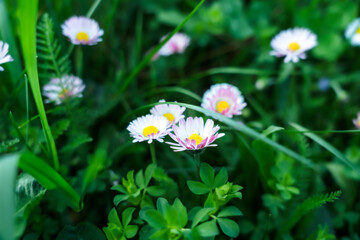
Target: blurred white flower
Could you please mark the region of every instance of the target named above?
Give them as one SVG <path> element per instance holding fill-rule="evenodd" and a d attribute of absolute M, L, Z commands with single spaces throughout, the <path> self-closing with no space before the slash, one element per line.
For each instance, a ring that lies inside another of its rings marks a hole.
<path fill-rule="evenodd" d="M 179 105 L 169 104 L 161 104 L 157 105 L 151 109 L 150 108 L 150 113 L 153 115 L 159 116 L 163 116 L 167 118 L 172 124 L 176 124 L 179 120 L 185 117 L 183 114 L 183 113 L 186 109 L 185 107 L 177 106 Z M 163 99 L 158 102 L 166 102 Z"/>
<path fill-rule="evenodd" d="M 82 97 L 82 93 L 85 88 L 85 86 L 80 78 L 77 77 L 72 75 L 71 76 L 67 75 L 66 75 L 61 78 L 52 78 L 49 83 L 44 86 L 43 89 L 43 95 L 49 99 L 45 100 L 46 103 L 53 102 L 58 105 L 65 101 L 67 99 L 73 98 L 75 97 L 80 98 Z"/>
<path fill-rule="evenodd" d="M 360 46 L 360 18 L 357 18 L 351 22 L 348 26 L 345 32 L 345 37 L 349 40 L 351 45 L 356 46 Z"/>
<path fill-rule="evenodd" d="M 5 62 L 10 62 L 14 60 L 9 54 L 8 56 L 9 45 L 6 43 L 2 41 L 0 41 L 0 64 L 7 63 Z M 4 69 L 4 68 L 0 66 L 0 71 L 3 71 Z"/>
<path fill-rule="evenodd" d="M 274 50 L 269 53 L 277 57 L 281 57 L 285 56 L 284 62 L 287 63 L 291 61 L 295 63 L 299 61 L 299 59 L 306 59 L 306 55 L 305 52 L 311 49 L 317 45 L 317 36 L 308 29 L 304 28 L 293 28 L 295 29 L 290 29 L 282 31 L 271 40 L 271 46 Z"/>
<path fill-rule="evenodd" d="M 163 142 L 163 138 L 172 130 L 169 127 L 171 126 L 171 122 L 167 118 L 163 116 L 156 116 L 148 114 L 148 115 L 140 117 L 132 121 L 127 128 L 130 133 L 130 135 L 134 138 L 133 143 L 137 142 L 148 141 L 149 145 L 154 140 L 161 142 Z"/>
<path fill-rule="evenodd" d="M 357 113 L 357 118 L 353 119 L 353 122 L 356 127 L 360 129 L 360 112 Z"/>
<path fill-rule="evenodd" d="M 176 34 L 172 36 L 166 44 L 159 50 L 158 54 L 162 56 L 167 56 L 178 53 L 183 53 L 186 49 L 190 42 L 190 38 L 188 35 L 181 33 L 176 33 Z M 167 36 L 163 36 L 161 39 L 162 42 L 166 37 Z"/>
<path fill-rule="evenodd" d="M 172 128 L 174 133 L 169 133 L 169 136 L 177 143 L 169 142 L 165 143 L 172 145 L 170 146 L 175 152 L 179 151 L 190 150 L 199 150 L 208 147 L 213 147 L 218 145 L 212 144 L 215 140 L 225 135 L 224 133 L 217 133 L 220 128 L 217 124 L 214 128 L 214 121 L 210 119 L 207 120 L 204 126 L 204 119 L 200 117 L 191 118 L 193 117 L 188 117 L 186 120 L 182 119 L 179 122 L 179 126 L 173 124 Z"/>
<path fill-rule="evenodd" d="M 223 84 L 218 84 L 212 85 L 210 89 L 205 92 L 202 102 L 201 106 L 206 109 L 210 110 L 214 112 L 217 112 L 227 117 L 233 117 L 233 115 L 241 115 L 243 109 L 248 105 L 244 102 L 244 98 L 238 88 L 232 85 L 225 83 L 221 83 Z"/>
<path fill-rule="evenodd" d="M 62 26 L 62 31 L 63 35 L 67 36 L 73 44 L 78 45 L 94 45 L 102 41 L 101 37 L 105 32 L 99 27 L 98 23 L 94 20 L 86 17 L 80 16 L 74 16 L 66 20 Z"/>

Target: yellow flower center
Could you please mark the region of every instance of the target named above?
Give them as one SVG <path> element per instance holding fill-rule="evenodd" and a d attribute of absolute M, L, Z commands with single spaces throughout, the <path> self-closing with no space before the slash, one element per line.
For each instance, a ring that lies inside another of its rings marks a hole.
<path fill-rule="evenodd" d="M 360 121 L 359 119 L 357 123 L 358 125 L 359 127 L 360 125 Z"/>
<path fill-rule="evenodd" d="M 79 32 L 76 36 L 76 39 L 79 41 L 83 41 L 87 42 L 89 39 L 89 37 L 87 33 L 83 32 Z"/>
<path fill-rule="evenodd" d="M 360 26 L 358 29 L 357 27 L 356 34 L 360 34 Z"/>
<path fill-rule="evenodd" d="M 67 96 L 69 92 L 69 90 L 68 89 L 64 88 L 59 94 L 59 98 L 64 99 L 66 95 Z"/>
<path fill-rule="evenodd" d="M 154 126 L 147 126 L 149 127 L 145 127 L 143 131 L 143 135 L 146 137 L 153 134 L 153 133 L 156 134 L 159 130 Z"/>
<path fill-rule="evenodd" d="M 296 51 L 300 49 L 300 46 L 297 42 L 293 42 L 289 44 L 288 49 L 292 51 Z"/>
<path fill-rule="evenodd" d="M 229 109 L 230 105 L 227 101 L 221 100 L 222 101 L 218 101 L 216 105 L 216 110 L 220 113 L 221 113 L 225 110 Z"/>
<path fill-rule="evenodd" d="M 162 115 L 167 118 L 172 124 L 173 122 L 175 118 L 176 117 L 172 114 L 170 113 L 166 113 Z"/>
<path fill-rule="evenodd" d="M 194 133 L 188 138 L 190 141 L 194 140 L 196 141 L 196 145 L 198 145 L 202 142 L 203 138 L 198 134 Z"/>

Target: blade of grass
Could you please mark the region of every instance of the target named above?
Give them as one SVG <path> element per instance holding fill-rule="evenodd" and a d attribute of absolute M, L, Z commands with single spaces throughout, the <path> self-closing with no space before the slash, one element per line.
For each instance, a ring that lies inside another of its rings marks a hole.
<path fill-rule="evenodd" d="M 15 235 L 14 219 L 13 217 L 15 210 L 15 198 L 14 193 L 15 185 L 15 181 L 17 166 L 18 154 L 12 155 L 5 155 L 0 157 L 0 218 L 0 239 L 5 240 L 13 240 Z"/>
<path fill-rule="evenodd" d="M 313 133 L 304 133 L 304 135 L 308 137 L 330 152 L 331 153 L 336 157 L 341 160 L 344 164 L 348 166 L 354 170 L 359 174 L 360 174 L 360 170 L 354 165 L 337 149 L 326 141 L 320 137 Z M 295 123 L 290 123 L 291 126 L 300 131 L 306 131 L 309 130 Z"/>
<path fill-rule="evenodd" d="M 30 1 L 26 0 L 18 0 L 19 16 L 18 20 L 20 24 L 20 40 L 23 52 L 25 66 L 28 75 L 31 88 L 34 98 L 37 109 L 38 110 L 43 129 L 49 151 L 51 152 L 55 169 L 59 169 L 59 162 L 56 147 L 47 118 L 41 94 L 38 73 L 37 67 L 36 48 L 36 18 L 37 14 L 38 0 L 34 0 Z"/>
<path fill-rule="evenodd" d="M 169 92 L 179 93 L 190 97 L 194 99 L 199 102 L 203 101 L 202 100 L 202 98 L 198 95 L 191 91 L 184 88 L 178 87 L 163 87 L 165 88 L 160 88 L 153 92 L 150 93 L 152 94 L 156 94 L 156 95 L 162 92 L 166 93 Z"/>
<path fill-rule="evenodd" d="M 128 117 L 136 112 L 161 104 L 172 104 L 182 106 L 191 109 L 209 116 L 220 121 L 230 127 L 248 136 L 266 143 L 273 147 L 275 149 L 282 152 L 287 155 L 291 157 L 310 168 L 317 170 L 317 166 L 310 160 L 289 149 L 282 145 L 270 139 L 245 125 L 241 124 L 236 121 L 226 117 L 218 113 L 205 109 L 201 107 L 189 104 L 176 102 L 166 102 L 162 103 L 155 103 L 146 105 L 139 108 L 130 113 L 129 113 L 124 116 L 122 121 Z"/>
<path fill-rule="evenodd" d="M 82 206 L 79 195 L 63 177 L 59 174 L 42 159 L 29 152 L 25 152 L 20 156 L 19 163 L 19 168 L 33 176 L 36 180 L 40 182 L 47 190 L 59 189 L 62 194 L 72 208 L 76 211 L 81 210 Z"/>
<path fill-rule="evenodd" d="M 93 14 L 101 2 L 103 0 L 95 0 L 93 4 L 89 10 L 86 15 L 86 17 L 90 18 Z"/>
<path fill-rule="evenodd" d="M 119 92 L 120 94 L 124 92 L 125 91 L 127 87 L 144 67 L 149 63 L 152 58 L 169 39 L 175 34 L 181 30 L 188 20 L 190 20 L 193 15 L 197 12 L 200 7 L 205 1 L 206 0 L 201 0 L 192 11 L 184 20 L 181 24 L 176 27 L 169 35 L 155 47 L 151 50 L 149 54 L 145 56 L 145 58 L 137 65 L 133 71 L 124 81 L 121 87 Z"/>

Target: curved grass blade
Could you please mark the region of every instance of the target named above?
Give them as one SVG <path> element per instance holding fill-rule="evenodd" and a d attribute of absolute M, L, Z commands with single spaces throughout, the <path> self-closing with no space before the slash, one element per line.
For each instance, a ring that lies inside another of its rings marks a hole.
<path fill-rule="evenodd" d="M 0 240 L 13 240 L 15 235 L 14 218 L 13 216 L 15 211 L 15 204 L 14 206 L 15 200 L 14 192 L 15 186 L 15 181 L 17 166 L 18 157 L 17 153 L 12 155 L 5 155 L 0 158 L 0 219 Z"/>
<path fill-rule="evenodd" d="M 263 70 L 252 68 L 248 68 L 228 67 L 218 67 L 220 68 L 216 68 L 210 69 L 201 73 L 195 75 L 190 79 L 197 79 L 202 78 L 208 76 L 220 74 L 227 74 L 246 75 L 265 75 L 276 74 L 276 72 Z"/>
<path fill-rule="evenodd" d="M 304 135 L 308 137 L 330 152 L 339 159 L 346 165 L 353 169 L 354 170 L 359 174 L 360 174 L 360 170 L 354 165 L 337 149 L 326 141 L 320 137 L 313 133 L 304 133 Z M 309 130 L 295 123 L 290 123 L 291 126 L 300 131 L 307 131 Z"/>
<path fill-rule="evenodd" d="M 79 211 L 81 208 L 80 196 L 63 177 L 59 174 L 42 159 L 29 152 L 24 152 L 20 157 L 18 166 L 23 170 L 31 175 L 38 181 L 48 190 L 59 189 L 62 194 L 69 204 L 74 210 Z"/>
<path fill-rule="evenodd" d="M 193 92 L 184 88 L 180 87 L 166 87 L 162 88 L 156 89 L 156 94 L 163 92 L 171 92 L 180 93 L 184 95 L 188 96 L 199 102 L 202 102 L 202 98 L 200 96 Z"/>
<path fill-rule="evenodd" d="M 200 7 L 205 1 L 206 0 L 201 0 L 192 11 L 183 21 L 180 25 L 179 25 L 162 41 L 155 47 L 151 50 L 149 54 L 146 55 L 142 61 L 138 64 L 134 70 L 124 81 L 121 87 L 119 92 L 122 93 L 126 90 L 127 87 L 131 82 L 138 74 L 149 62 L 152 58 L 167 41 L 183 27 L 186 23 L 197 11 Z"/>
<path fill-rule="evenodd" d="M 34 97 L 35 103 L 39 113 L 41 122 L 43 127 L 44 134 L 46 139 L 48 148 L 52 154 L 53 162 L 55 169 L 59 169 L 59 162 L 56 147 L 46 115 L 44 106 L 41 95 L 38 73 L 37 67 L 36 48 L 36 27 L 38 0 L 34 0 L 30 1 L 26 0 L 18 0 L 19 16 L 18 20 L 20 24 L 20 40 L 23 52 L 25 67 L 27 71 L 32 92 Z"/>
<path fill-rule="evenodd" d="M 223 123 L 236 130 L 243 133 L 248 136 L 266 143 L 273 147 L 274 149 L 278 150 L 291 157 L 302 163 L 310 168 L 317 170 L 317 166 L 312 162 L 308 159 L 291 150 L 276 142 L 272 140 L 252 129 L 220 114 L 203 108 L 201 107 L 189 104 L 176 102 L 165 102 L 160 104 L 172 104 L 182 106 L 191 109 L 209 116 L 215 119 L 217 119 Z M 131 115 L 148 108 L 158 105 L 159 103 L 152 103 L 154 104 L 149 104 L 141 107 L 137 109 L 130 113 L 126 114 L 122 120 L 123 121 Z"/>

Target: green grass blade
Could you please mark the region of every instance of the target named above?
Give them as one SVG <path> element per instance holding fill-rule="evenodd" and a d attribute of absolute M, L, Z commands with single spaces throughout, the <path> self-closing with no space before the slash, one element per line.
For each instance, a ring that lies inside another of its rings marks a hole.
<path fill-rule="evenodd" d="M 93 14 L 101 2 L 103 0 L 95 0 L 93 4 L 89 10 L 86 15 L 86 17 L 90 18 Z"/>
<path fill-rule="evenodd" d="M 14 230 L 15 229 L 14 224 L 14 217 L 13 217 L 15 210 L 15 204 L 14 206 L 15 200 L 14 192 L 15 186 L 15 181 L 17 166 L 18 155 L 5 155 L 0 158 L 0 240 L 13 240 L 15 235 Z"/>
<path fill-rule="evenodd" d="M 198 10 L 205 1 L 206 0 L 201 0 L 192 11 L 183 21 L 180 25 L 179 25 L 162 41 L 155 47 L 150 52 L 149 54 L 145 56 L 143 60 L 136 66 L 134 70 L 124 81 L 121 87 L 120 88 L 120 93 L 123 93 L 131 82 L 138 74 L 149 62 L 152 58 L 159 50 L 171 37 L 182 29 L 182 28 L 191 18 Z"/>
<path fill-rule="evenodd" d="M 243 133 L 248 136 L 266 143 L 273 147 L 275 149 L 282 152 L 300 162 L 308 167 L 316 170 L 317 166 L 310 160 L 289 149 L 259 133 L 251 128 L 247 127 L 247 126 L 236 121 L 226 117 L 218 113 L 205 109 L 201 107 L 189 104 L 182 103 L 176 102 L 166 102 L 160 104 L 171 104 L 183 106 L 187 108 L 191 109 L 209 116 L 220 121 L 230 127 L 238 131 Z M 130 113 L 126 114 L 123 119 L 123 120 L 133 114 L 137 112 L 154 106 L 160 103 L 152 103 L 154 104 L 149 104 L 139 108 Z"/>
<path fill-rule="evenodd" d="M 33 154 L 29 152 L 25 152 L 20 156 L 19 163 L 19 168 L 20 168 L 34 177 L 38 181 L 48 190 L 59 189 L 62 194 L 72 208 L 77 211 L 81 210 L 80 196 L 63 177 L 59 174 L 43 160 L 39 158 Z"/>
<path fill-rule="evenodd" d="M 56 147 L 46 115 L 42 99 L 40 87 L 37 67 L 36 50 L 36 18 L 37 14 L 38 0 L 34 0 L 30 1 L 26 0 L 19 0 L 18 3 L 19 11 L 20 35 L 20 40 L 23 52 L 25 67 L 27 71 L 32 92 L 34 97 L 35 103 L 39 113 L 40 118 L 43 128 L 49 151 L 51 152 L 55 169 L 59 169 L 59 164 Z"/>
<path fill-rule="evenodd" d="M 313 133 L 304 133 L 304 135 L 308 137 L 330 152 L 331 153 L 336 157 L 341 160 L 344 164 L 355 170 L 358 174 L 360 174 L 360 170 L 354 165 L 337 149 L 326 141 L 320 137 Z M 295 123 L 290 123 L 291 126 L 300 131 L 307 131 L 309 130 Z"/>
<path fill-rule="evenodd" d="M 14 59 L 14 61 L 6 65 L 6 68 L 8 68 L 12 79 L 13 87 L 16 83 L 22 71 L 22 67 L 21 67 L 19 54 L 17 49 L 17 45 L 13 34 L 12 27 L 10 23 L 5 0 L 0 0 L 0 39 L 8 43 L 9 45 L 9 53 Z"/>
<path fill-rule="evenodd" d="M 191 78 L 197 78 L 195 79 L 201 78 L 212 75 L 223 74 L 245 75 L 263 75 L 276 74 L 275 72 L 262 70 L 253 68 L 247 68 L 229 67 L 218 67 L 220 68 L 216 68 L 210 69 L 201 73 L 197 74 Z"/>
<path fill-rule="evenodd" d="M 154 93 L 158 94 L 162 92 L 170 92 L 179 93 L 190 97 L 196 100 L 196 101 L 201 102 L 202 100 L 202 98 L 200 96 L 193 92 L 184 88 L 178 87 L 166 87 L 157 89 L 156 90 Z"/>

